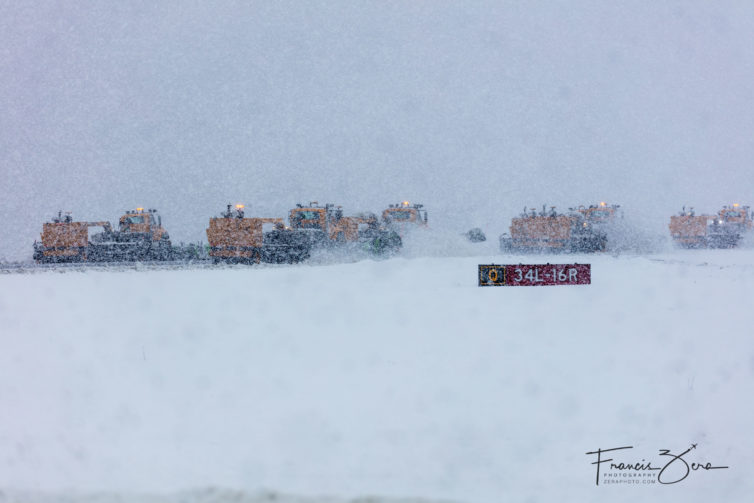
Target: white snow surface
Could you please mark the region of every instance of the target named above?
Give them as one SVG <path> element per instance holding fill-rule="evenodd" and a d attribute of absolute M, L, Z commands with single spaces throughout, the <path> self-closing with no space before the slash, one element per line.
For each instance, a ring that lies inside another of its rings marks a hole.
<path fill-rule="evenodd" d="M 751 428 L 754 423 L 754 343 L 751 330 L 754 253 L 750 250 L 668 252 L 652 256 L 483 256 L 402 258 L 331 265 L 235 267 L 195 270 L 93 270 L 0 275 L 0 502 L 92 501 L 281 501 L 285 503 L 332 501 L 463 501 L 749 501 L 754 490 Z M 729 469 L 692 472 L 686 480 L 672 485 L 595 485 L 594 449 L 633 445 L 637 462 L 666 448 L 678 453 L 697 443 L 688 460 L 723 465 Z M 478 288 L 477 264 L 576 262 L 592 264 L 592 285 L 527 288 Z"/>

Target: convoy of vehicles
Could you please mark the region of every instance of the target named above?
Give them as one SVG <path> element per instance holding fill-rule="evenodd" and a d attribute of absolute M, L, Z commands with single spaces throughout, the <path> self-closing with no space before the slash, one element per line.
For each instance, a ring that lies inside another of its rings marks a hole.
<path fill-rule="evenodd" d="M 376 257 L 397 252 L 403 246 L 400 236 L 371 213 L 363 213 L 353 216 L 345 216 L 341 207 L 330 204 L 322 206 L 313 202 L 307 205 L 299 204 L 290 211 L 288 227 L 283 218 L 259 217 L 246 217 L 244 205 L 227 205 L 227 210 L 218 217 L 210 218 L 206 232 L 208 243 L 208 257 L 215 263 L 296 263 L 306 260 L 314 250 L 337 250 L 349 253 L 365 253 Z M 156 210 L 139 208 L 121 215 L 117 231 L 106 221 L 74 221 L 71 215 L 59 213 L 51 222 L 43 224 L 40 242 L 35 242 L 33 258 L 38 263 L 83 262 L 142 262 L 199 259 L 195 250 L 173 247 Z"/>
<path fill-rule="evenodd" d="M 384 209 L 380 218 L 369 212 L 346 216 L 339 205 L 297 204 L 288 214 L 288 225 L 282 217 L 246 217 L 244 205 L 231 205 L 218 217 L 210 218 L 206 232 L 208 241 L 207 254 L 212 261 L 232 263 L 296 263 L 306 260 L 317 250 L 383 255 L 398 252 L 412 229 L 427 228 L 427 214 L 422 205 L 404 201 Z M 61 214 L 43 225 L 40 241 L 34 241 L 33 259 L 39 263 L 82 262 L 159 261 L 201 259 L 194 248 L 188 252 L 172 245 L 158 212 L 152 209 L 137 208 L 120 216 L 116 230 L 108 221 L 74 221 L 70 213 Z M 531 208 L 511 220 L 509 232 L 500 236 L 500 247 L 503 252 L 531 253 L 590 252 L 605 251 L 622 217 L 620 206 L 603 203 L 570 208 L 568 213 L 558 213 L 554 207 L 543 206 L 540 212 Z M 671 217 L 669 226 L 671 238 L 676 245 L 687 248 L 730 248 L 738 246 L 745 237 L 752 233 L 754 216 L 749 206 L 734 204 L 724 207 L 715 214 L 698 214 L 691 208 Z M 469 241 L 482 242 L 486 239 L 481 229 L 475 228 L 464 234 Z"/>

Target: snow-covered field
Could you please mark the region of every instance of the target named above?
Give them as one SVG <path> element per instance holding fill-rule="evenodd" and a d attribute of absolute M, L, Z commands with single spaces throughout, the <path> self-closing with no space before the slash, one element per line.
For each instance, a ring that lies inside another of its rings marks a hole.
<path fill-rule="evenodd" d="M 649 256 L 473 257 L 400 258 L 344 264 L 161 271 L 74 271 L 0 275 L 0 501 L 249 501 L 320 502 L 372 496 L 368 501 L 448 500 L 466 502 L 537 501 L 749 501 L 754 493 L 752 429 L 754 422 L 754 333 L 752 326 L 754 251 L 679 251 Z M 664 464 L 659 448 L 678 453 L 698 444 L 684 459 L 730 468 L 693 471 L 678 484 L 595 485 L 595 457 L 585 452 L 632 445 L 632 454 L 614 454 L 620 461 Z M 477 263 L 592 262 L 592 286 L 541 288 L 478 288 Z M 300 500 L 263 491 L 311 497 Z"/>

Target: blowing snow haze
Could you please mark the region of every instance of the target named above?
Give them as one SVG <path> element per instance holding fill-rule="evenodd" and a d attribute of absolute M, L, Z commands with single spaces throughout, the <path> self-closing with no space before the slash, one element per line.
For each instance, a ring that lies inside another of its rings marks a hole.
<path fill-rule="evenodd" d="M 255 216 L 283 216 L 296 202 L 315 200 L 342 204 L 348 212 L 376 210 L 403 199 L 425 203 L 433 226 L 464 230 L 478 225 L 495 237 L 523 207 L 548 204 L 560 207 L 608 201 L 643 219 L 652 231 L 666 234 L 669 216 L 686 204 L 708 212 L 733 202 L 754 204 L 754 112 L 754 4 L 747 2 L 672 1 L 620 3 L 597 1 L 566 2 L 158 2 L 95 3 L 3 2 L 0 6 L 0 209 L 0 258 L 28 260 L 43 223 L 59 210 L 70 210 L 77 219 L 115 221 L 123 210 L 139 206 L 159 208 L 174 242 L 204 240 L 206 224 L 230 202 L 244 202 Z"/>

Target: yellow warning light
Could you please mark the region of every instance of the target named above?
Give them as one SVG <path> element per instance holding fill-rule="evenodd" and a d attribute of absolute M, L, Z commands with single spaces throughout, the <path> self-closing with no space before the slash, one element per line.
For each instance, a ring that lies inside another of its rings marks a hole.
<path fill-rule="evenodd" d="M 600 202 L 600 206 L 603 207 L 607 206 L 606 205 L 606 203 L 604 202 Z"/>
<path fill-rule="evenodd" d="M 236 204 L 235 207 L 237 209 L 242 209 L 246 206 L 242 204 Z"/>
<path fill-rule="evenodd" d="M 403 206 L 409 206 L 410 204 L 410 202 L 408 201 L 403 201 Z"/>
<path fill-rule="evenodd" d="M 144 208 L 142 207 L 137 207 L 136 210 L 138 212 L 143 212 Z"/>
<path fill-rule="evenodd" d="M 736 207 L 736 209 L 739 205 L 739 203 L 735 203 L 734 202 L 733 207 Z"/>

